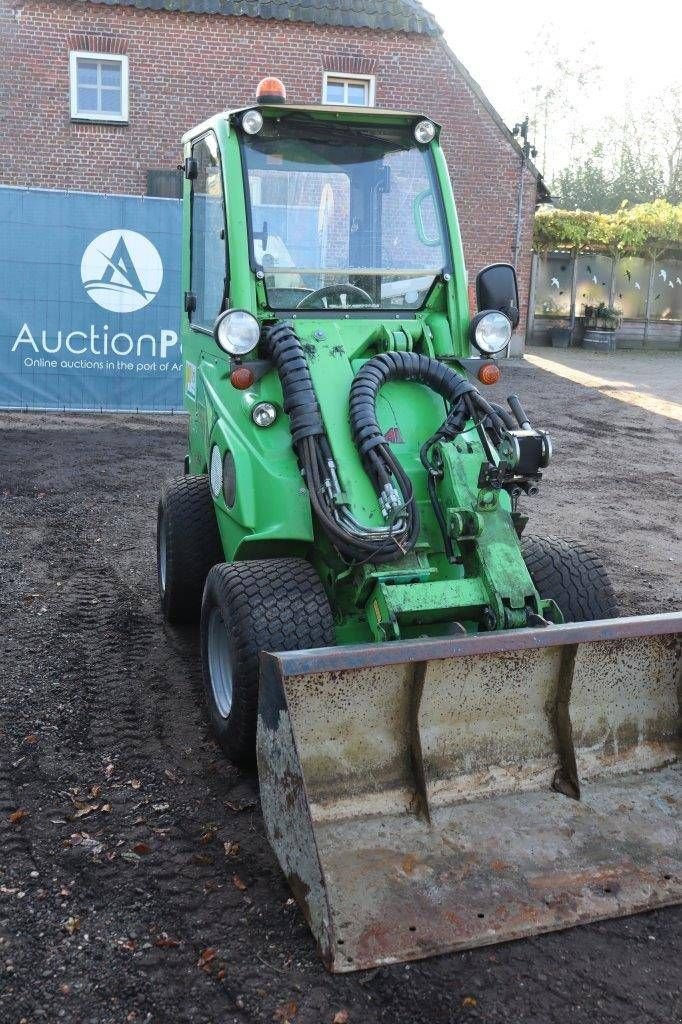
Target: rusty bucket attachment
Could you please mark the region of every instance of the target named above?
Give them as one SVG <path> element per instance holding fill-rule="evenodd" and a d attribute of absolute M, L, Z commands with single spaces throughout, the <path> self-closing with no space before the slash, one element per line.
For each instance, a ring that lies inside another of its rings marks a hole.
<path fill-rule="evenodd" d="M 680 769 L 680 646 L 682 613 L 458 637 L 262 655 L 257 757 L 263 813 L 272 846 L 311 927 L 326 965 L 333 971 L 349 971 L 507 940 L 682 902 L 682 773 Z"/>

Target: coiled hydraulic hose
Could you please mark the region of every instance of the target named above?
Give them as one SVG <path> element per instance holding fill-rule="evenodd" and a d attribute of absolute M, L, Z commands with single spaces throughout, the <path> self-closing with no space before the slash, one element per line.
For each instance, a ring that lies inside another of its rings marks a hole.
<path fill-rule="evenodd" d="M 363 465 L 375 488 L 387 527 L 378 528 L 364 527 L 355 520 L 344 503 L 336 467 L 326 434 L 308 365 L 299 339 L 289 324 L 279 323 L 264 332 L 263 353 L 274 363 L 281 380 L 285 412 L 289 415 L 293 445 L 308 487 L 312 506 L 323 529 L 339 552 L 347 561 L 383 563 L 399 559 L 415 546 L 420 532 L 419 515 L 410 480 L 391 450 L 378 424 L 375 405 L 380 388 L 390 380 L 408 380 L 425 384 L 441 395 L 449 406 L 448 415 L 438 431 L 422 445 L 421 459 L 429 474 L 429 491 L 447 547 L 447 532 L 435 491 L 435 480 L 440 470 L 429 453 L 438 440 L 451 440 L 464 429 L 467 419 L 488 417 L 497 428 L 505 427 L 495 410 L 466 378 L 433 358 L 411 352 L 384 353 L 369 360 L 355 377 L 350 389 L 350 425 Z"/>

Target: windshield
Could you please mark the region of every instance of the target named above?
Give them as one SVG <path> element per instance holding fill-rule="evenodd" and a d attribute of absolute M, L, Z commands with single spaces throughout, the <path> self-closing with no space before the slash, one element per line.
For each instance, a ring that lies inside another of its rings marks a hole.
<path fill-rule="evenodd" d="M 329 309 L 340 308 L 415 309 L 421 307 L 436 278 L 446 266 L 445 232 L 431 153 L 416 144 L 410 126 L 390 127 L 343 125 L 293 115 L 280 120 L 266 119 L 262 130 L 255 136 L 242 135 L 250 211 L 252 260 L 263 271 L 268 302 L 272 309 Z"/>

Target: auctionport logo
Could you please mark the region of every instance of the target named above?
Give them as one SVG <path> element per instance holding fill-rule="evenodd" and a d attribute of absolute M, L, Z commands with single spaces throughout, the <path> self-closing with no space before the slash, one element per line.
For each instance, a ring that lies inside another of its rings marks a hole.
<path fill-rule="evenodd" d="M 115 229 L 99 234 L 87 247 L 81 260 L 81 276 L 83 284 L 90 297 L 104 309 L 120 313 L 132 312 L 143 308 L 153 301 L 161 286 L 163 278 L 163 265 L 157 249 L 143 234 L 125 229 Z"/>

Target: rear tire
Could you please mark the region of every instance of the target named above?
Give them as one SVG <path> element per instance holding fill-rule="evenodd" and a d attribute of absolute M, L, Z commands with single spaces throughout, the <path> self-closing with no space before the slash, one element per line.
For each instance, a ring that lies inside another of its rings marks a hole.
<path fill-rule="evenodd" d="M 559 607 L 566 622 L 578 622 L 617 617 L 620 612 L 610 579 L 602 561 L 591 549 L 577 541 L 568 541 L 553 537 L 521 537 L 522 553 L 535 587 L 542 598 L 554 600 Z"/>
<path fill-rule="evenodd" d="M 299 558 L 277 558 L 216 565 L 209 572 L 204 590 L 201 614 L 201 648 L 204 691 L 209 721 L 217 741 L 231 761 L 248 765 L 254 762 L 258 704 L 259 656 L 262 650 L 281 651 L 321 647 L 334 643 L 333 618 L 328 600 L 318 576 L 310 564 Z"/>
<path fill-rule="evenodd" d="M 168 484 L 163 489 L 158 507 L 157 526 L 157 575 L 160 599 L 164 616 L 170 624 L 183 624 L 197 622 L 200 614 L 202 594 L 206 576 L 213 565 L 222 561 L 224 557 L 207 476 L 185 476 Z"/>

